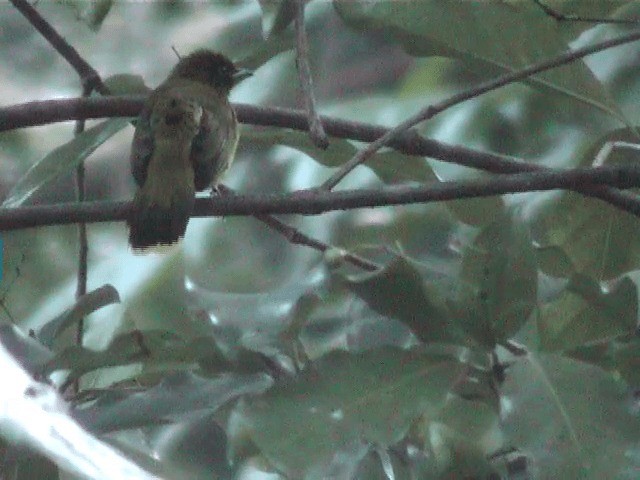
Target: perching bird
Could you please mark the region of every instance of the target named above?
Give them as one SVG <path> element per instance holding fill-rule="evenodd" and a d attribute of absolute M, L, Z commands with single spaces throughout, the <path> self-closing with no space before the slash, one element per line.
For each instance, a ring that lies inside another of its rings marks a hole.
<path fill-rule="evenodd" d="M 239 138 L 237 118 L 227 98 L 231 89 L 236 83 L 252 74 L 246 70 L 239 69 L 227 58 L 221 54 L 206 50 L 199 50 L 181 59 L 165 81 L 150 95 L 138 117 L 131 152 L 132 174 L 139 188 L 135 195 L 132 210 L 128 219 L 130 244 L 136 250 L 175 243 L 184 235 L 194 203 L 195 192 L 204 190 L 215 183 L 232 162 Z"/>

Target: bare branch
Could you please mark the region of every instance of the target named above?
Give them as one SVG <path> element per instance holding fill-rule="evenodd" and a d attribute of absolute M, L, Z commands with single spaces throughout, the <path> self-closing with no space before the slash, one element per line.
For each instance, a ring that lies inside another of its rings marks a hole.
<path fill-rule="evenodd" d="M 380 189 L 366 189 L 331 192 L 318 191 L 311 194 L 305 191 L 282 195 L 274 194 L 224 196 L 213 202 L 209 199 L 197 198 L 193 216 L 199 217 L 222 216 L 250 216 L 272 214 L 292 214 L 317 215 L 330 211 L 443 201 L 524 192 L 566 189 L 586 191 L 599 186 L 608 185 L 620 188 L 640 188 L 640 168 L 633 166 L 608 166 L 602 167 L 520 173 L 470 181 L 446 182 L 421 187 L 399 186 Z M 0 209 L 0 231 L 83 222 L 88 223 L 125 220 L 129 214 L 131 202 L 86 202 L 82 204 L 71 203 L 6 209 Z M 631 201 L 626 210 L 640 218 L 640 208 L 634 196 L 629 196 Z"/>
<path fill-rule="evenodd" d="M 501 76 L 481 84 L 474 88 L 466 90 L 434 105 L 429 105 L 413 116 L 398 125 L 360 151 L 346 163 L 322 185 L 322 189 L 330 190 L 336 185 L 350 172 L 359 165 L 365 162 L 370 158 L 381 148 L 387 145 L 391 145 L 391 141 L 409 129 L 422 122 L 431 118 L 453 106 L 509 84 L 523 80 L 531 76 L 575 61 L 589 55 L 624 44 L 640 40 L 640 31 L 636 31 L 629 34 L 568 52 L 553 58 Z"/>
<path fill-rule="evenodd" d="M 144 97 L 138 95 L 100 98 L 53 100 L 34 102 L 0 108 L 0 132 L 12 129 L 69 120 L 110 117 L 136 117 L 142 107 Z M 390 141 L 390 146 L 407 155 L 426 156 L 446 162 L 483 170 L 493 173 L 507 174 L 520 172 L 553 171 L 540 165 L 527 162 L 516 157 L 479 151 L 461 146 L 450 145 L 422 137 L 413 130 L 408 130 Z M 273 126 L 307 131 L 307 120 L 305 112 L 275 107 L 260 107 L 244 104 L 234 104 L 239 120 L 244 123 L 267 126 Z M 391 131 L 383 127 L 322 116 L 322 121 L 328 133 L 334 137 L 351 139 L 364 142 L 372 142 Z M 601 185 L 585 185 L 575 190 L 581 193 L 601 199 L 616 207 L 633 213 L 640 208 L 640 200 L 634 195 Z"/>
<path fill-rule="evenodd" d="M 78 268 L 76 284 L 76 300 L 82 298 L 87 292 L 88 264 L 88 243 L 86 225 L 85 223 L 78 223 Z M 85 170 L 84 160 L 78 164 L 76 171 L 76 201 L 80 203 L 84 202 L 86 197 Z M 76 344 L 82 346 L 84 334 L 84 317 L 77 322 L 76 333 Z M 82 133 L 85 129 L 85 120 L 76 120 L 75 133 L 76 136 Z M 83 97 L 86 98 L 92 94 L 92 88 L 86 83 L 83 89 Z M 73 383 L 73 391 L 76 393 L 80 390 L 79 379 Z"/>
<path fill-rule="evenodd" d="M 37 30 L 74 69 L 78 74 L 81 80 L 83 87 L 91 90 L 95 90 L 102 94 L 109 94 L 109 90 L 103 83 L 99 75 L 79 54 L 37 11 L 27 0 L 10 0 L 14 7 L 22 13 L 36 30 Z"/>
<path fill-rule="evenodd" d="M 546 14 L 558 21 L 592 23 L 620 24 L 631 25 L 640 23 L 640 19 L 609 18 L 586 17 L 573 14 L 565 14 L 554 9 L 548 6 L 540 0 L 533 0 Z"/>
<path fill-rule="evenodd" d="M 329 143 L 327 135 L 317 112 L 312 78 L 310 70 L 308 42 L 304 22 L 304 16 L 305 0 L 293 0 L 294 6 L 296 12 L 294 21 L 296 36 L 296 63 L 308 118 L 310 138 L 317 147 L 324 149 L 328 147 Z"/>

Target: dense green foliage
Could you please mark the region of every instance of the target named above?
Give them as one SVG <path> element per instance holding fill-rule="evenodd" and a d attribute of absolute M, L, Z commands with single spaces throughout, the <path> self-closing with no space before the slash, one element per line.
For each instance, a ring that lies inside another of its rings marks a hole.
<path fill-rule="evenodd" d="M 65 387 L 78 380 L 81 393 L 69 396 L 74 419 L 162 478 L 242 479 L 261 471 L 267 479 L 637 479 L 640 468 L 638 293 L 640 218 L 573 192 L 555 191 L 282 218 L 305 234 L 334 246 L 324 253 L 294 244 L 252 217 L 192 219 L 183 243 L 158 255 L 134 256 L 128 248 L 124 223 L 89 224 L 89 296 L 74 302 L 77 248 L 75 227 L 49 227 L 4 233 L 4 273 L 0 293 L 5 309 L 0 335 L 28 370 Z M 315 93 L 323 115 L 392 127 L 425 106 L 502 74 L 639 27 L 555 20 L 533 2 L 313 0 L 305 8 Z M 65 3 L 41 2 L 36 6 L 117 92 L 141 92 L 140 74 L 148 86 L 156 86 L 175 62 L 172 45 L 182 54 L 201 47 L 219 49 L 256 74 L 233 91 L 232 101 L 266 105 L 302 107 L 296 72 L 292 0 L 222 2 L 96 2 L 75 12 Z M 631 43 L 572 63 L 457 105 L 417 128 L 424 137 L 555 168 L 590 166 L 607 140 L 640 141 L 631 127 L 640 124 L 638 43 Z M 86 161 L 88 196 L 91 200 L 131 199 L 133 190 L 127 162 L 132 129 L 124 119 L 109 119 L 72 140 L 73 124 L 53 125 L 0 134 L 0 187 L 7 206 L 74 200 L 71 173 L 79 162 Z M 303 131 L 243 125 L 237 161 L 223 181 L 241 193 L 281 192 L 316 187 L 362 147 L 359 143 L 333 138 L 327 151 L 316 148 Z M 0 40 L 3 104 L 80 94 L 76 75 L 10 4 L 0 6 Z M 481 177 L 487 174 L 430 158 L 411 157 L 386 149 L 347 176 L 337 189 L 425 183 Z M 546 3 L 562 12 L 594 17 L 640 17 L 638 2 L 553 0 Z M 42 457 L 11 447 L 15 437 L 6 434 L 3 446 L 15 479 L 55 478 L 58 469 Z M 343 249 L 377 262 L 382 268 L 368 273 L 344 260 Z M 87 314 L 84 345 L 75 345 L 72 329 Z M 636 161 L 634 149 L 606 157 L 606 163 Z"/>

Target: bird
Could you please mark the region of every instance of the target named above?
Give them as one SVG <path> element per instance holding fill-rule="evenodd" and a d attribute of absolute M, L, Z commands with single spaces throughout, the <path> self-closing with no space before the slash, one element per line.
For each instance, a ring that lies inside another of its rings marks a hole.
<path fill-rule="evenodd" d="M 145 251 L 159 245 L 172 245 L 185 235 L 188 222 L 195 200 L 195 193 L 215 185 L 233 161 L 239 138 L 238 120 L 228 98 L 230 91 L 237 83 L 251 75 L 250 71 L 238 67 L 222 53 L 201 49 L 181 58 L 165 80 L 148 97 L 137 119 L 130 158 L 132 176 L 138 186 L 127 221 L 129 229 L 129 242 L 134 251 Z"/>

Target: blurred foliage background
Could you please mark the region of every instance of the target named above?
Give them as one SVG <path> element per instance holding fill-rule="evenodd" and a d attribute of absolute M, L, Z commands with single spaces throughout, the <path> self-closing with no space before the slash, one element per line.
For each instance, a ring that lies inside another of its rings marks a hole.
<path fill-rule="evenodd" d="M 637 327 L 640 220 L 599 201 L 556 191 L 421 205 L 334 212 L 318 216 L 282 218 L 305 234 L 379 262 L 384 268 L 369 274 L 345 263 L 337 249 L 324 254 L 294 245 L 253 218 L 192 219 L 184 242 L 168 251 L 139 256 L 129 251 L 124 223 L 89 224 L 89 291 L 109 283 L 117 291 L 79 308 L 74 300 L 78 251 L 76 227 L 59 226 L 4 233 L 2 338 L 28 369 L 64 386 L 80 377 L 81 393 L 71 399 L 75 419 L 163 478 L 374 478 L 404 479 L 637 478 L 640 462 L 637 392 L 640 355 Z M 322 114 L 391 127 L 425 106 L 498 75 L 639 27 L 556 21 L 533 2 L 391 1 L 313 0 L 305 7 L 315 91 Z M 176 54 L 204 47 L 220 50 L 256 74 L 232 91 L 233 102 L 301 108 L 290 1 L 166 2 L 101 2 L 39 2 L 35 7 L 104 78 L 119 74 L 141 75 L 148 86 L 156 87 L 176 62 Z M 626 127 L 640 124 L 639 44 L 632 42 L 460 104 L 418 128 L 425 137 L 551 167 L 589 166 L 607 139 L 634 137 Z M 244 124 L 237 158 L 223 182 L 242 193 L 285 192 L 317 186 L 362 145 L 332 138 L 328 151 L 316 150 L 303 132 Z M 1 104 L 80 96 L 79 78 L 12 5 L 0 5 Z M 337 189 L 474 178 L 483 174 L 454 164 L 382 150 L 369 165 L 357 168 Z M 18 180 L 51 151 L 73 139 L 72 122 L 0 133 L 0 195 L 5 199 Z M 102 144 L 86 163 L 88 200 L 131 199 L 135 187 L 127 165 L 133 127 L 128 126 Z M 37 454 L 15 449 L 7 436 L 3 469 L 19 479 L 70 478 Z M 639 2 L 547 1 L 561 12 L 594 17 L 640 18 Z M 74 201 L 74 179 L 70 173 L 45 183 L 27 204 Z M 73 345 L 69 327 L 88 311 L 84 348 Z M 635 162 L 634 151 L 626 150 L 606 162 Z"/>

